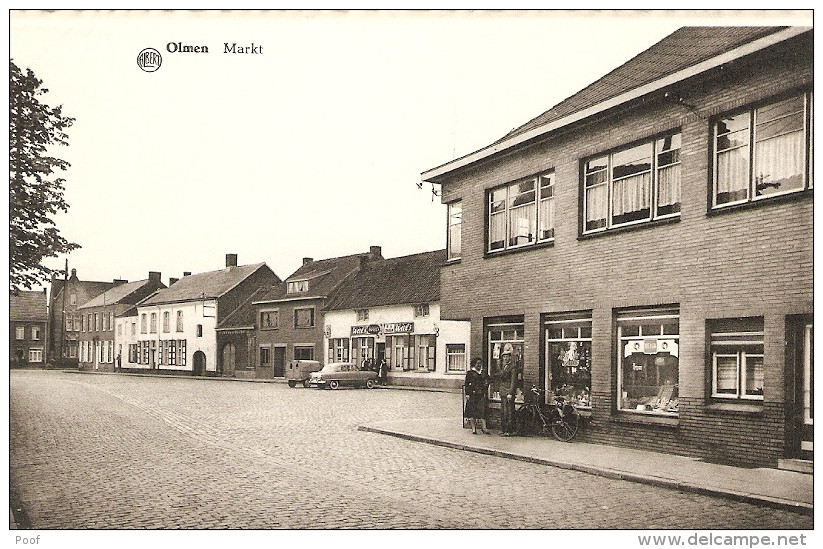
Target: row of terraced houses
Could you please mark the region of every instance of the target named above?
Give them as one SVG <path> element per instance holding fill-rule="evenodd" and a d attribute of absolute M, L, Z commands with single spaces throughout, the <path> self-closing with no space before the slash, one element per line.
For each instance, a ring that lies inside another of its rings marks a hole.
<path fill-rule="evenodd" d="M 160 282 L 156 273 L 137 283 L 116 282 L 85 291 L 76 277 L 52 283 L 50 344 L 57 354 L 78 356 L 80 367 L 262 378 L 282 378 L 287 360 L 354 361 L 387 360 L 391 382 L 460 387 L 469 357 L 480 356 L 493 379 L 489 392 L 489 419 L 494 423 L 500 406 L 496 380 L 502 348 L 510 344 L 524 371 L 524 382 L 570 398 L 587 419 L 582 435 L 585 440 L 754 465 L 790 464 L 813 456 L 813 29 L 791 27 L 691 27 L 680 29 L 602 78 L 484 148 L 422 172 L 422 180 L 437 186 L 446 207 L 445 250 L 385 260 L 376 245 L 366 253 L 317 261 L 307 258 L 296 272 L 282 281 L 264 264 L 240 266 L 230 253 L 224 269 Z"/>

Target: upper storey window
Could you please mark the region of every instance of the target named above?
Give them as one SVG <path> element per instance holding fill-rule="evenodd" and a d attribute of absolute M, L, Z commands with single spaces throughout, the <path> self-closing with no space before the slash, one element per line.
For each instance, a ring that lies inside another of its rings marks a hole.
<path fill-rule="evenodd" d="M 538 176 L 533 177 L 490 190 L 488 194 L 488 252 L 495 252 L 527 246 L 542 242 L 554 241 L 554 184 L 555 176 L 552 171 Z"/>
<path fill-rule="evenodd" d="M 680 215 L 681 177 L 680 158 L 681 136 L 679 132 L 587 160 L 584 165 L 584 234 Z"/>
<path fill-rule="evenodd" d="M 462 201 L 458 201 L 448 204 L 448 229 L 447 238 L 448 260 L 458 259 L 461 257 L 462 223 Z"/>
<path fill-rule="evenodd" d="M 803 94 L 763 106 L 742 111 L 715 121 L 712 127 L 714 144 L 712 208 L 719 208 L 759 200 L 773 196 L 802 191 L 813 186 L 807 168 L 811 147 L 811 95 Z"/>
<path fill-rule="evenodd" d="M 308 280 L 299 280 L 297 281 L 292 281 L 288 282 L 287 289 L 287 293 L 291 294 L 292 293 L 306 292 L 309 288 L 309 284 Z"/>

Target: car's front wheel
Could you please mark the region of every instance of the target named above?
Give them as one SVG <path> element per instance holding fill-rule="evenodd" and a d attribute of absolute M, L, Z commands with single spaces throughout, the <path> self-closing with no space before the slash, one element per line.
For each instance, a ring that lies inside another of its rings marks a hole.
<path fill-rule="evenodd" d="M 292 388 L 296 387 L 296 381 L 293 380 L 289 380 L 288 383 L 289 387 Z"/>
<path fill-rule="evenodd" d="M 367 380 L 366 381 L 366 388 L 368 389 L 372 389 L 375 387 L 375 383 L 374 380 L 370 379 L 369 379 Z"/>
<path fill-rule="evenodd" d="M 329 380 L 329 385 L 330 389 L 334 390 L 338 389 L 340 385 L 338 380 L 331 380 L 330 382 Z"/>

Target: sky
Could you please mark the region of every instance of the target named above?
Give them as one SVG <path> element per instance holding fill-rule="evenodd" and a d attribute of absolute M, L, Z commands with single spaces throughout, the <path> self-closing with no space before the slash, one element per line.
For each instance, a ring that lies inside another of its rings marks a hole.
<path fill-rule="evenodd" d="M 69 162 L 65 195 L 71 209 L 55 218 L 62 235 L 83 247 L 67 256 L 81 280 L 146 279 L 148 271 L 161 271 L 162 279 L 223 268 L 226 253 L 237 253 L 241 264 L 266 262 L 283 280 L 300 266 L 303 257 L 328 258 L 366 251 L 379 244 L 386 258 L 445 248 L 446 210 L 427 183 L 419 190 L 420 173 L 485 146 L 603 76 L 683 25 L 812 25 L 811 12 L 561 12 L 557 11 L 355 12 L 141 12 L 11 12 L 9 55 L 21 69 L 31 68 L 49 90 L 43 100 L 77 120 L 69 131 L 69 145 L 52 151 Z M 143 72 L 136 63 L 138 53 L 149 46 L 162 54 L 162 66 L 155 72 Z M 169 43 L 208 47 L 208 53 L 170 53 Z M 257 45 L 259 53 L 224 53 L 225 44 Z M 49 267 L 62 268 L 65 256 L 45 262 Z"/>

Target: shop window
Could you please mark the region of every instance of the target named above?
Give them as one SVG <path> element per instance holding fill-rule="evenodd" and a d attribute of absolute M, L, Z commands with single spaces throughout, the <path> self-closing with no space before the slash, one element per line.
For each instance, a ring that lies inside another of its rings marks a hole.
<path fill-rule="evenodd" d="M 178 310 L 176 314 L 176 332 L 183 332 L 184 330 L 184 314 L 182 310 Z"/>
<path fill-rule="evenodd" d="M 711 394 L 712 398 L 720 400 L 762 400 L 764 385 L 764 335 L 762 318 L 713 321 L 709 323 L 711 356 L 711 377 L 712 381 Z"/>
<path fill-rule="evenodd" d="M 499 377 L 503 367 L 503 353 L 510 348 L 513 362 L 522 371 L 524 355 L 524 325 L 521 321 L 516 323 L 495 323 L 487 325 L 488 360 L 487 371 L 491 377 L 491 383 L 489 389 L 489 397 L 494 400 L 500 400 L 500 382 Z M 522 393 L 518 392 L 517 400 L 522 400 Z"/>
<path fill-rule="evenodd" d="M 591 313 L 584 314 L 556 315 L 548 316 L 544 324 L 546 343 L 546 360 L 547 367 L 546 391 L 556 395 L 563 396 L 572 404 L 579 407 L 591 407 L 592 333 Z"/>
<path fill-rule="evenodd" d="M 430 304 L 426 303 L 415 305 L 414 312 L 414 317 L 425 317 L 429 316 L 429 305 Z"/>
<path fill-rule="evenodd" d="M 349 358 L 349 342 L 348 338 L 334 338 L 329 339 L 328 356 L 328 362 L 348 362 Z"/>
<path fill-rule="evenodd" d="M 294 328 L 309 328 L 315 326 L 315 308 L 298 308 L 294 310 Z"/>
<path fill-rule="evenodd" d="M 29 356 L 28 361 L 32 363 L 41 363 L 43 360 L 43 350 L 39 348 L 33 348 L 29 350 Z"/>
<path fill-rule="evenodd" d="M 466 348 L 465 344 L 446 344 L 446 369 L 447 373 L 465 373 L 467 369 Z"/>
<path fill-rule="evenodd" d="M 462 234 L 462 201 L 457 201 L 449 204 L 448 209 L 447 249 L 447 260 L 455 260 L 461 258 Z"/>
<path fill-rule="evenodd" d="M 15 336 L 16 340 L 24 340 L 25 338 L 25 326 L 17 326 L 15 329 Z"/>
<path fill-rule="evenodd" d="M 260 312 L 260 328 L 263 330 L 279 329 L 279 310 L 265 310 Z"/>
<path fill-rule="evenodd" d="M 374 338 L 370 337 L 355 337 L 351 339 L 351 362 L 356 365 L 358 369 L 362 369 L 363 364 L 366 360 L 374 358 Z"/>
<path fill-rule="evenodd" d="M 259 350 L 260 350 L 260 357 L 259 361 L 261 367 L 266 367 L 270 366 L 271 362 L 271 348 L 268 346 L 261 346 Z"/>
<path fill-rule="evenodd" d="M 583 214 L 583 233 L 589 233 L 680 215 L 681 174 L 680 159 L 681 133 L 673 133 L 657 139 L 651 140 L 587 160 L 583 165 L 584 189 Z"/>
<path fill-rule="evenodd" d="M 170 331 L 170 312 L 166 311 L 164 312 L 163 313 L 163 332 L 165 333 L 169 333 Z"/>
<path fill-rule="evenodd" d="M 543 241 L 551 241 L 554 237 L 554 173 L 550 172 L 490 190 L 488 194 L 488 252 L 494 252 L 531 245 Z"/>
<path fill-rule="evenodd" d="M 128 344 L 128 362 L 133 364 L 138 362 L 138 357 L 137 344 Z"/>
<path fill-rule="evenodd" d="M 314 360 L 314 346 L 297 346 L 297 344 L 294 348 L 294 360 Z"/>
<path fill-rule="evenodd" d="M 678 414 L 679 352 L 679 309 L 646 309 L 620 312 L 617 316 L 618 343 L 618 409 L 640 413 L 673 416 Z"/>
<path fill-rule="evenodd" d="M 432 334 L 430 335 L 419 335 L 415 336 L 417 349 L 416 354 L 416 369 L 423 371 L 436 371 L 436 336 Z"/>
<path fill-rule="evenodd" d="M 367 309 L 359 309 L 357 310 L 356 311 L 357 317 L 357 321 L 359 322 L 368 321 L 369 317 L 369 310 Z"/>
<path fill-rule="evenodd" d="M 773 196 L 802 191 L 812 187 L 811 176 L 807 171 L 807 156 L 811 156 L 811 95 L 803 94 L 726 116 L 713 123 L 714 152 L 713 163 L 713 209 L 764 199 Z"/>

